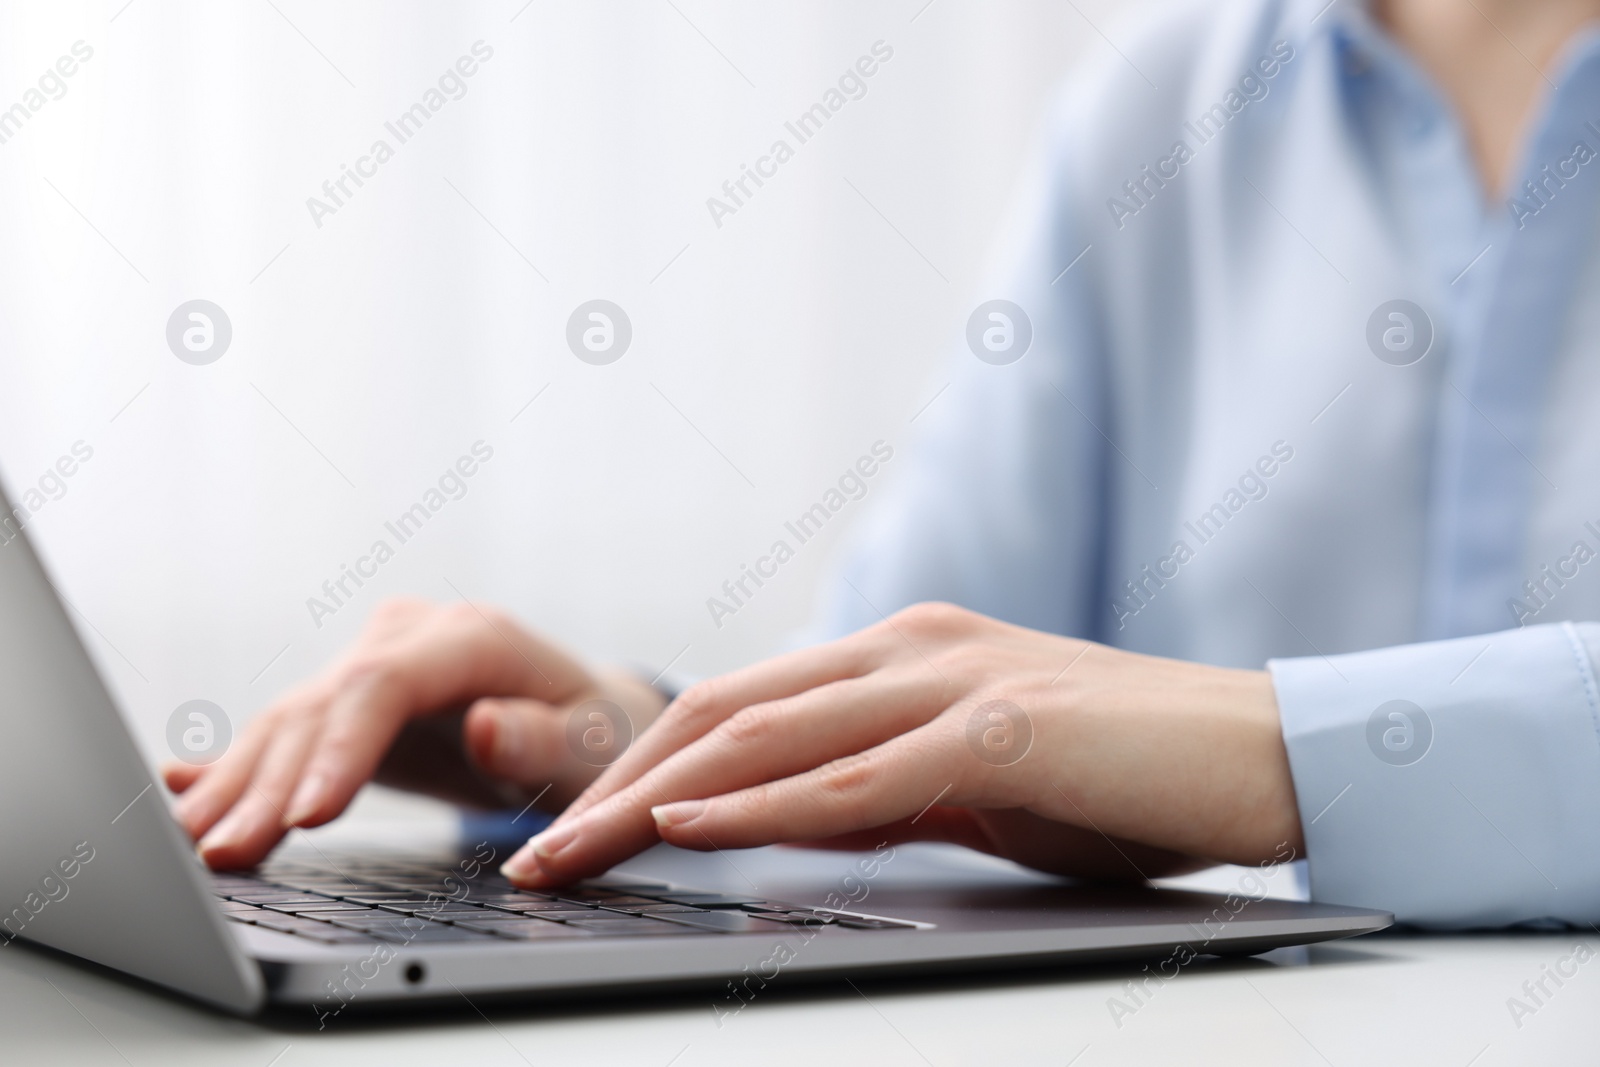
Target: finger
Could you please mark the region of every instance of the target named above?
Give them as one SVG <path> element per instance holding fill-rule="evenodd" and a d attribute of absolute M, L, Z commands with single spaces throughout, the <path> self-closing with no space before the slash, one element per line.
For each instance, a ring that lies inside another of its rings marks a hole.
<path fill-rule="evenodd" d="M 805 773 L 720 796 L 659 806 L 652 813 L 662 839 L 679 847 L 701 850 L 754 847 L 777 842 L 826 838 L 876 827 L 914 817 L 937 800 L 959 804 L 971 799 L 961 777 L 969 773 L 968 762 L 959 759 L 940 732 L 920 730 L 895 739 L 868 752 L 838 760 Z"/>
<path fill-rule="evenodd" d="M 573 758 L 566 731 L 570 713 L 540 701 L 511 698 L 485 698 L 475 702 L 467 713 L 463 726 L 464 743 L 471 758 L 485 771 L 534 791 L 550 790 L 543 798 L 548 810 L 559 810 L 558 805 L 573 798 L 593 781 L 601 769 Z"/>
<path fill-rule="evenodd" d="M 204 767 L 180 762 L 168 762 L 161 767 L 161 774 L 166 787 L 175 794 L 182 794 L 204 774 Z"/>
<path fill-rule="evenodd" d="M 257 763 L 271 742 L 272 734 L 291 718 L 321 715 L 330 691 L 326 679 L 318 679 L 300 685 L 283 695 L 264 711 L 251 719 L 239 738 L 213 763 L 196 768 L 198 775 L 174 806 L 173 814 L 197 842 L 237 801 L 256 770 Z"/>
<path fill-rule="evenodd" d="M 557 825 L 573 820 L 623 788 L 628 787 L 669 756 L 709 733 L 725 720 L 746 707 L 795 695 L 833 682 L 865 675 L 875 664 L 876 643 L 857 635 L 815 647 L 801 650 L 767 660 L 693 686 L 676 700 L 618 762 L 609 768 L 557 819 Z"/>
<path fill-rule="evenodd" d="M 312 717 L 302 716 L 289 721 L 272 735 L 271 743 L 260 759 L 256 771 L 236 804 L 200 841 L 199 853 L 214 870 L 255 866 L 288 831 L 284 810 L 319 731 L 319 722 Z"/>
<path fill-rule="evenodd" d="M 236 742 L 215 763 L 197 768 L 199 774 L 174 806 L 173 815 L 193 840 L 197 841 L 235 804 L 255 771 L 256 765 L 270 740 L 272 730 L 283 715 L 270 710 L 253 720 Z"/>
<path fill-rule="evenodd" d="M 292 825 L 315 826 L 335 817 L 374 773 L 396 735 L 411 716 L 457 704 L 485 693 L 520 694 L 559 701 L 589 683 L 589 676 L 575 660 L 521 630 L 492 611 L 462 604 L 440 614 L 437 622 L 411 632 L 376 658 L 352 668 L 329 706 L 323 733 L 288 810 Z"/>
<path fill-rule="evenodd" d="M 296 791 L 285 800 L 287 824 L 307 828 L 327 822 L 343 811 L 362 785 L 374 776 L 382 758 L 418 705 L 406 671 L 396 668 L 370 674 L 347 684 L 331 701 L 315 751 L 307 761 Z"/>
<path fill-rule="evenodd" d="M 575 834 L 566 826 L 552 826 L 507 862 L 507 877 L 526 878 L 537 872 L 606 866 L 654 843 L 658 834 L 650 810 L 664 803 L 725 793 L 799 773 L 879 744 L 931 720 L 944 709 L 943 686 L 918 671 L 887 671 L 831 683 L 788 698 L 749 707 L 730 717 L 700 739 L 676 753 L 628 787 L 592 807 L 583 817 L 583 833 Z"/>

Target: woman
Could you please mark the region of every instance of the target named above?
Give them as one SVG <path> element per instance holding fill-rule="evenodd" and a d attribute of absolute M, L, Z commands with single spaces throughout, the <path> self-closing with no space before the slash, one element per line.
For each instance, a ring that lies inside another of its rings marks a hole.
<path fill-rule="evenodd" d="M 592 669 L 505 618 L 464 605 L 389 604 L 342 662 L 278 702 L 213 767 L 169 769 L 180 816 L 214 867 L 255 863 L 285 830 L 331 820 L 379 769 L 440 794 L 506 801 L 538 793 L 561 818 L 509 861 L 506 874 L 532 887 L 594 874 L 661 839 L 696 849 L 792 841 L 952 840 L 1060 873 L 1120 878 L 1307 854 L 1313 898 L 1386 908 L 1415 923 L 1452 926 L 1600 919 L 1600 713 L 1594 676 L 1600 626 L 1600 592 L 1584 567 L 1600 548 L 1600 424 L 1587 416 L 1600 396 L 1600 247 L 1595 209 L 1600 138 L 1600 1 L 1244 0 L 1180 7 L 1071 86 L 1016 213 L 993 289 L 897 483 L 864 527 L 825 617 L 837 639 L 694 686 L 673 702 L 625 674 Z M 604 699 L 650 730 L 599 777 L 565 742 L 571 711 Z M 418 739 L 464 703 L 464 759 Z"/>

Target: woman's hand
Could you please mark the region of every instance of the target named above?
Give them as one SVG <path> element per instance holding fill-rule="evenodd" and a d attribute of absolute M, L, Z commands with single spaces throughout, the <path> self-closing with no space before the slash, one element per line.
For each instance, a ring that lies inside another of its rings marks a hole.
<path fill-rule="evenodd" d="M 776 658 L 692 687 L 550 827 L 507 861 L 506 876 L 527 887 L 558 884 L 601 872 L 660 840 L 699 851 L 801 841 L 867 848 L 886 840 L 953 840 L 1050 871 L 1096 877 L 1138 877 L 1173 872 L 1204 860 L 1252 863 L 1280 856 L 1284 843 L 1302 851 L 1302 834 L 1271 681 L 1264 672 L 1222 669 L 1145 656 L 1011 626 L 950 605 L 922 603 L 843 640 Z"/>
<path fill-rule="evenodd" d="M 493 608 L 461 603 L 443 606 L 401 599 L 379 607 L 355 646 L 319 676 L 291 691 L 256 718 L 223 757 L 207 767 L 174 763 L 162 769 L 169 788 L 183 794 L 174 811 L 211 867 L 248 867 L 260 861 L 291 826 L 316 826 L 337 816 L 371 777 L 468 803 L 507 807 L 540 797 L 541 806 L 558 811 L 596 778 L 600 768 L 569 745 L 570 714 L 587 701 L 602 698 L 621 708 L 637 733 L 659 713 L 664 700 L 644 683 L 622 675 L 602 676 Z"/>

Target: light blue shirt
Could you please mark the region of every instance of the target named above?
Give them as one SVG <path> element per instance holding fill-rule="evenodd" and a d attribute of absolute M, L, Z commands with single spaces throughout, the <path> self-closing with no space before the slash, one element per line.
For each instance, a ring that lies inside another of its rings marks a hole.
<path fill-rule="evenodd" d="M 1600 718 L 1595 679 L 1600 610 L 1600 43 L 1592 32 L 1569 46 L 1524 146 L 1510 203 L 1485 193 L 1456 118 L 1427 77 L 1353 0 L 1250 0 L 1222 5 L 1191 3 L 1130 38 L 1065 92 L 1002 245 L 989 296 L 1016 305 L 980 310 L 938 396 L 919 417 L 896 483 L 865 518 L 825 615 L 829 631 L 847 632 L 913 602 L 943 598 L 1019 624 L 1154 654 L 1272 671 L 1305 834 L 1313 899 L 1384 908 L 1413 923 L 1457 928 L 1541 920 L 1600 921 Z"/>

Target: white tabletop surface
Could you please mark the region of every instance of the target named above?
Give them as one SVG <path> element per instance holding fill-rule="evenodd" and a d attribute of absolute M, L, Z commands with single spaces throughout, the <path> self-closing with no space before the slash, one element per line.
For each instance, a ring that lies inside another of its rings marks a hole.
<path fill-rule="evenodd" d="M 1535 1063 L 1593 1063 L 1600 1058 L 1600 963 L 1590 958 L 1537 1006 L 1522 991 L 1580 943 L 1600 949 L 1600 935 L 1585 933 L 1385 934 L 1236 961 L 1197 960 L 1130 1014 L 1114 1019 L 1109 1003 L 1140 970 L 1132 965 L 1021 974 L 785 986 L 776 982 L 736 1016 L 719 1022 L 705 993 L 559 1005 L 457 1005 L 441 1010 L 338 1017 L 320 1031 L 312 1010 L 277 1012 L 255 1020 L 234 1019 L 53 954 L 22 946 L 0 948 L 0 1062 L 23 1064 L 109 1063 L 257 1067 L 304 1067 L 310 1065 L 626 1064 L 641 1067 L 850 1063 L 881 1065 L 1191 1063 L 1287 1065 L 1438 1064 L 1456 1067 Z M 1536 1009 L 1514 1019 L 1507 1000 L 1515 995 Z"/>

